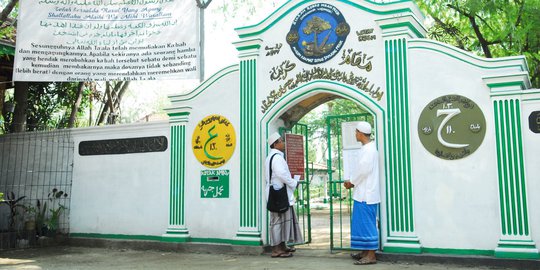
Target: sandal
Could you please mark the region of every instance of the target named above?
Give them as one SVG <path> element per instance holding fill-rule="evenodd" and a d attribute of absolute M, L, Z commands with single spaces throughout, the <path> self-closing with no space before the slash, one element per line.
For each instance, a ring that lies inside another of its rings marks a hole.
<path fill-rule="evenodd" d="M 362 252 L 355 253 L 351 253 L 351 258 L 356 261 L 358 261 L 366 256 L 366 254 L 363 250 Z"/>
<path fill-rule="evenodd" d="M 273 258 L 286 258 L 291 257 L 294 255 L 291 253 L 285 252 L 287 253 L 282 253 L 276 254 L 272 253 L 271 256 Z"/>
<path fill-rule="evenodd" d="M 356 265 L 365 265 L 376 264 L 377 262 L 378 261 L 374 260 L 365 259 L 364 258 L 354 262 L 353 264 Z"/>
<path fill-rule="evenodd" d="M 294 247 L 287 247 L 286 250 L 286 252 L 295 252 L 296 250 L 296 248 Z"/>

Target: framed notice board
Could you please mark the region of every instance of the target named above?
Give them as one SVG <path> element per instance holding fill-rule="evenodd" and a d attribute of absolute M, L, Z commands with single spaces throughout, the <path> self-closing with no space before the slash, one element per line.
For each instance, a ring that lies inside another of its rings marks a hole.
<path fill-rule="evenodd" d="M 305 180 L 305 163 L 304 140 L 304 136 L 300 135 L 285 133 L 285 139 L 286 145 L 285 152 L 287 163 L 292 176 L 296 175 L 300 175 L 300 180 Z"/>

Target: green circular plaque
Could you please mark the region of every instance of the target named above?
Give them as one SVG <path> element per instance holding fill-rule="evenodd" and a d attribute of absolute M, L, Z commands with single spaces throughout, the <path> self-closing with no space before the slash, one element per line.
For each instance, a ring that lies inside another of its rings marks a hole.
<path fill-rule="evenodd" d="M 466 97 L 458 95 L 446 95 L 435 99 L 428 104 L 423 110 L 420 116 L 418 124 L 418 131 L 420 140 L 425 148 L 434 155 L 442 159 L 451 160 L 461 159 L 473 153 L 481 144 L 484 138 L 486 122 L 483 113 L 476 103 Z"/>

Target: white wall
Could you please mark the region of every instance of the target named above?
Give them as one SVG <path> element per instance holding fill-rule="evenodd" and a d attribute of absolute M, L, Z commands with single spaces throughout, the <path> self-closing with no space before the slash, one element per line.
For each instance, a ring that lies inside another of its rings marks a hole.
<path fill-rule="evenodd" d="M 193 107 L 189 117 L 189 121 L 186 125 L 186 156 L 185 166 L 186 170 L 185 179 L 185 224 L 191 238 L 205 238 L 234 239 L 239 228 L 240 218 L 240 118 L 239 73 L 237 67 L 225 69 L 211 77 L 201 89 L 195 90 L 196 95 L 187 95 L 193 97 L 188 104 Z M 226 164 L 218 168 L 211 169 L 204 166 L 196 159 L 193 153 L 192 139 L 193 133 L 198 123 L 206 117 L 214 114 L 223 116 L 231 122 L 236 134 L 236 146 L 233 154 Z M 202 170 L 229 170 L 229 198 L 201 198 L 201 174 Z"/>
<path fill-rule="evenodd" d="M 500 233 L 499 195 L 497 169 L 497 159 L 493 112 L 488 87 L 482 82 L 482 77 L 492 71 L 463 62 L 453 55 L 440 52 L 445 48 L 434 44 L 424 44 L 428 49 L 409 49 L 409 70 L 411 146 L 414 215 L 417 234 L 423 247 L 434 248 L 489 250 L 496 249 Z M 422 111 L 429 102 L 441 96 L 455 94 L 467 97 L 476 103 L 482 111 L 486 120 L 486 132 L 483 142 L 475 152 L 464 158 L 457 160 L 444 160 L 433 155 L 426 150 L 420 141 L 418 133 L 418 120 Z M 459 56 L 470 61 L 467 57 Z"/>
<path fill-rule="evenodd" d="M 121 125 L 78 129 L 73 131 L 75 146 L 70 225 L 71 233 L 84 233 L 138 235 L 162 235 L 168 226 L 169 184 L 169 155 L 170 149 L 169 130 L 169 122 L 152 123 Z M 168 141 L 168 149 L 163 152 L 109 155 L 80 156 L 78 150 L 80 141 L 149 137 L 150 136 L 166 136 Z"/>
<path fill-rule="evenodd" d="M 529 101 L 523 101 L 522 116 L 522 122 L 523 148 L 524 154 L 528 201 L 529 227 L 532 238 L 536 243 L 536 247 L 540 248 L 540 165 L 540 133 L 533 133 L 529 128 L 528 117 L 534 111 L 540 111 L 540 94 L 535 94 L 537 95 L 524 97 L 532 99 Z M 538 88 L 533 91 L 539 92 Z"/>

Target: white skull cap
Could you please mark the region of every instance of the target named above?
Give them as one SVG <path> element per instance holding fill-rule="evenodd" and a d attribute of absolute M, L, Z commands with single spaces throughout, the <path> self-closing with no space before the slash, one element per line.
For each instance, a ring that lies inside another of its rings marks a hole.
<path fill-rule="evenodd" d="M 280 138 L 281 138 L 281 135 L 277 132 L 276 132 L 272 134 L 268 137 L 268 145 L 271 145 Z"/>
<path fill-rule="evenodd" d="M 356 129 L 360 132 L 366 134 L 371 134 L 372 127 L 371 126 L 368 122 L 362 121 L 356 125 Z"/>

